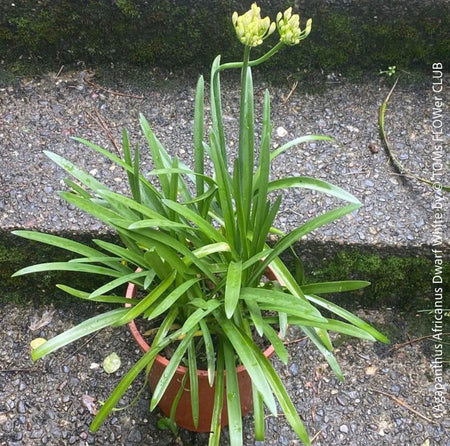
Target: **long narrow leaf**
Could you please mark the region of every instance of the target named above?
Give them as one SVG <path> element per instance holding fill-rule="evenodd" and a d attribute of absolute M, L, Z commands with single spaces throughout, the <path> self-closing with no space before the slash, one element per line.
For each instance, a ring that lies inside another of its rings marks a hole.
<path fill-rule="evenodd" d="M 254 384 L 252 384 L 253 404 L 254 431 L 255 441 L 263 442 L 265 438 L 265 415 L 264 410 L 263 399 L 260 393 Z"/>
<path fill-rule="evenodd" d="M 389 339 L 384 335 L 371 326 L 367 323 L 348 311 L 339 306 L 320 297 L 315 295 L 307 295 L 306 298 L 310 301 L 324 308 L 348 321 L 361 329 L 365 331 L 378 340 L 384 343 L 389 343 Z"/>
<path fill-rule="evenodd" d="M 311 321 L 324 322 L 326 320 L 315 307 L 308 302 L 309 301 L 299 299 L 291 294 L 273 289 L 255 288 L 247 287 L 241 289 L 240 298 L 249 301 L 253 300 L 259 303 L 261 307 L 267 308 L 269 307 L 279 309 L 274 311 L 286 311 L 285 309 L 289 310 L 288 313 L 292 314 L 296 314 L 311 320 Z"/>
<path fill-rule="evenodd" d="M 31 357 L 34 361 L 47 355 L 52 352 L 85 336 L 106 327 L 111 326 L 118 322 L 128 310 L 123 308 L 115 309 L 88 319 L 76 326 L 54 337 L 32 351 Z"/>
<path fill-rule="evenodd" d="M 154 305 L 146 310 L 145 317 L 149 319 L 153 319 L 157 317 L 173 306 L 177 302 L 179 298 L 183 296 L 193 285 L 200 280 L 196 278 L 185 281 L 176 288 L 160 302 Z"/>
<path fill-rule="evenodd" d="M 324 141 L 335 142 L 336 140 L 331 137 L 323 135 L 306 135 L 301 137 L 294 139 L 278 148 L 271 153 L 271 161 L 281 154 L 287 150 L 292 147 L 306 142 L 319 141 Z"/>
<path fill-rule="evenodd" d="M 43 243 L 76 253 L 84 256 L 89 257 L 101 256 L 103 254 L 94 248 L 86 246 L 87 245 L 62 237 L 38 232 L 22 230 L 11 231 L 13 234 L 21 237 L 27 239 L 37 241 Z"/>
<path fill-rule="evenodd" d="M 103 422 L 116 405 L 127 390 L 128 390 L 132 383 L 143 369 L 150 363 L 154 361 L 159 352 L 158 350 L 152 348 L 141 357 L 121 380 L 107 400 L 101 407 L 90 426 L 90 430 L 95 433 L 99 429 Z"/>
<path fill-rule="evenodd" d="M 315 345 L 322 354 L 328 363 L 335 374 L 341 381 L 344 379 L 342 371 L 336 358 L 333 353 L 329 350 L 317 333 L 313 327 L 307 327 L 301 326 L 302 330 Z"/>
<path fill-rule="evenodd" d="M 303 293 L 308 294 L 312 294 L 335 293 L 356 290 L 369 286 L 370 282 L 358 280 L 351 280 L 347 281 L 325 282 L 307 284 L 301 286 Z"/>
<path fill-rule="evenodd" d="M 204 342 L 207 362 L 208 381 L 210 386 L 212 387 L 214 382 L 215 370 L 215 350 L 210 331 L 207 323 L 203 319 L 199 322 Z"/>
<path fill-rule="evenodd" d="M 263 322 L 263 328 L 264 334 L 270 342 L 274 348 L 275 352 L 283 363 L 287 365 L 288 359 L 288 354 L 286 348 L 284 344 L 278 335 L 272 327 L 268 323 Z"/>
<path fill-rule="evenodd" d="M 327 182 L 309 177 L 290 177 L 271 181 L 268 185 L 268 191 L 271 192 L 275 190 L 285 190 L 289 188 L 306 188 L 324 193 L 352 203 L 360 204 L 360 201 L 350 193 L 342 189 Z"/>
<path fill-rule="evenodd" d="M 218 243 L 227 243 L 227 239 L 215 228 L 207 221 L 198 214 L 187 207 L 173 201 L 167 200 L 163 200 L 163 203 L 168 207 L 192 222 L 209 238 L 214 241 Z"/>
<path fill-rule="evenodd" d="M 81 299 L 93 301 L 98 302 L 113 303 L 130 304 L 134 305 L 140 302 L 138 299 L 132 299 L 124 297 L 111 295 L 103 295 L 91 298 L 89 292 L 85 292 L 62 284 L 57 284 L 56 287 L 71 295 Z"/>
<path fill-rule="evenodd" d="M 120 320 L 120 325 L 125 324 L 129 322 L 134 319 L 141 314 L 154 302 L 167 290 L 174 281 L 176 276 L 176 272 L 175 271 L 162 282 L 144 298 L 135 306 L 128 311 L 126 315 Z"/>
<path fill-rule="evenodd" d="M 95 290 L 90 294 L 90 298 L 93 298 L 102 295 L 119 286 L 125 283 L 132 282 L 138 279 L 147 275 L 148 274 L 147 270 L 142 272 L 137 272 L 129 274 L 124 275 L 100 287 Z"/>
<path fill-rule="evenodd" d="M 251 340 L 247 338 L 243 339 L 245 348 L 252 352 L 256 359 L 278 400 L 287 420 L 290 424 L 300 439 L 307 445 L 311 445 L 309 438 L 301 419 L 286 390 L 286 389 L 277 373 L 274 369 L 271 363 Z"/>
<path fill-rule="evenodd" d="M 225 306 L 225 311 L 226 315 L 229 319 L 232 317 L 239 299 L 240 291 L 241 287 L 242 269 L 242 261 L 236 262 L 230 262 L 226 277 L 225 298 L 224 296 Z"/>
<path fill-rule="evenodd" d="M 362 205 L 358 204 L 350 204 L 327 212 L 311 220 L 288 234 L 276 243 L 272 251 L 254 274 L 254 280 L 264 271 L 274 258 L 278 256 L 288 248 L 295 242 L 305 235 L 322 226 L 358 209 Z"/>
<path fill-rule="evenodd" d="M 193 422 L 195 427 L 199 426 L 198 425 L 199 417 L 199 390 L 197 369 L 196 346 L 193 338 L 192 338 L 189 345 L 188 350 L 188 369 L 189 373 L 190 389 L 192 416 Z"/>
<path fill-rule="evenodd" d="M 114 277 L 121 277 L 122 273 L 116 270 L 95 265 L 79 263 L 67 262 L 51 262 L 45 263 L 38 264 L 23 268 L 13 274 L 12 277 L 33 273 L 47 271 L 65 271 L 82 272 L 103 275 Z"/>
<path fill-rule="evenodd" d="M 150 404 L 150 409 L 152 412 L 159 402 L 163 395 L 176 371 L 176 370 L 185 354 L 196 331 L 193 327 L 186 335 L 180 343 L 170 359 L 169 363 L 162 374 L 153 392 Z"/>
<path fill-rule="evenodd" d="M 226 335 L 232 344 L 234 349 L 238 355 L 240 359 L 247 369 L 249 374 L 252 378 L 253 382 L 263 397 L 266 404 L 272 414 L 276 415 L 277 411 L 275 401 L 272 392 L 269 387 L 266 376 L 257 361 L 253 353 L 248 347 L 248 342 L 252 343 L 252 341 L 247 342 L 247 336 L 240 331 L 232 322 L 218 312 L 214 312 L 215 316 Z"/>
<path fill-rule="evenodd" d="M 218 353 L 217 366 L 217 370 L 215 382 L 215 389 L 213 411 L 211 422 L 210 434 L 208 446 L 219 446 L 219 442 L 221 434 L 221 418 L 223 406 L 224 386 L 224 359 L 223 344 L 222 341 L 219 345 Z"/>
<path fill-rule="evenodd" d="M 226 375 L 226 396 L 227 404 L 228 422 L 230 437 L 230 443 L 234 446 L 238 446 L 243 444 L 243 437 L 242 420 L 240 398 L 238 379 L 236 369 L 236 359 L 234 350 L 228 341 L 224 341 L 224 351 Z"/>

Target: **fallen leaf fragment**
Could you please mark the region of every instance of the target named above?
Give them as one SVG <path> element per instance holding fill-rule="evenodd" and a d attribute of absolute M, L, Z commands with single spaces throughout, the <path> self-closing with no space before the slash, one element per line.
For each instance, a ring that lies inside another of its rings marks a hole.
<path fill-rule="evenodd" d="M 45 311 L 44 311 L 40 319 L 38 320 L 33 320 L 30 325 L 29 327 L 31 331 L 34 331 L 39 329 L 49 324 L 52 320 L 55 310 L 47 310 Z"/>
<path fill-rule="evenodd" d="M 40 346 L 44 344 L 47 340 L 43 338 L 35 338 L 30 342 L 30 346 L 32 351 L 36 349 Z"/>
<path fill-rule="evenodd" d="M 93 397 L 89 395 L 83 395 L 82 398 L 82 406 L 86 408 L 91 415 L 96 415 L 97 413 L 97 406 Z"/>
<path fill-rule="evenodd" d="M 375 375 L 376 372 L 378 368 L 374 366 L 370 366 L 366 368 L 365 373 L 365 374 L 370 376 Z"/>
<path fill-rule="evenodd" d="M 113 373 L 119 369 L 121 365 L 121 361 L 119 356 L 114 352 L 113 352 L 104 359 L 102 365 L 105 372 L 109 374 Z"/>

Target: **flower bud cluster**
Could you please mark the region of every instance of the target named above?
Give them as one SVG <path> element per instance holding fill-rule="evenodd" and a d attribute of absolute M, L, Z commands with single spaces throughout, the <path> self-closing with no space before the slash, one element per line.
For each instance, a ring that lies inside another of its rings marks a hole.
<path fill-rule="evenodd" d="M 295 45 L 308 36 L 311 30 L 312 24 L 312 19 L 308 19 L 305 29 L 302 31 L 300 28 L 300 18 L 298 14 L 292 15 L 292 8 L 290 7 L 283 13 L 279 12 L 276 19 L 277 27 L 280 36 L 280 40 L 284 43 L 288 45 Z"/>
<path fill-rule="evenodd" d="M 232 20 L 238 37 L 241 42 L 242 43 L 247 46 L 254 47 L 260 45 L 266 37 L 273 33 L 276 27 L 275 23 L 270 21 L 270 17 L 261 18 L 260 11 L 260 7 L 253 3 L 250 10 L 240 16 L 235 12 L 233 13 Z"/>
<path fill-rule="evenodd" d="M 253 47 L 260 45 L 264 39 L 273 33 L 277 27 L 281 42 L 288 45 L 295 45 L 308 36 L 311 30 L 312 20 L 309 19 L 304 30 L 300 30 L 300 18 L 298 14 L 292 14 L 292 7 L 288 8 L 284 13 L 279 12 L 277 15 L 276 24 L 271 21 L 269 17 L 261 18 L 260 9 L 255 2 L 253 3 L 250 10 L 240 16 L 237 12 L 233 13 L 232 19 L 238 39 L 246 46 Z"/>

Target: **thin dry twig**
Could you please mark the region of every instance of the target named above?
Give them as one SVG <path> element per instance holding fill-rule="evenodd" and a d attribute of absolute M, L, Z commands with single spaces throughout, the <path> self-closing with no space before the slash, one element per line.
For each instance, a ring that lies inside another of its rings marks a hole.
<path fill-rule="evenodd" d="M 119 155 L 121 156 L 121 150 L 120 146 L 115 139 L 111 131 L 97 109 L 94 109 L 95 117 L 89 112 L 87 112 L 87 113 L 91 119 L 95 121 L 105 132 L 106 133 L 108 138 L 113 145 Z"/>
<path fill-rule="evenodd" d="M 379 113 L 378 120 L 380 136 L 381 139 L 389 159 L 397 172 L 396 173 L 404 177 L 417 180 L 428 185 L 433 186 L 434 182 L 418 176 L 406 168 L 405 168 L 396 155 L 393 151 L 388 140 L 387 135 L 385 128 L 385 114 L 388 104 L 396 86 L 400 78 L 397 78 L 394 84 L 379 109 Z M 441 187 L 445 192 L 450 192 L 450 186 L 442 185 Z"/>
<path fill-rule="evenodd" d="M 108 89 L 97 84 L 89 80 L 84 75 L 83 80 L 83 81 L 95 89 L 104 91 L 113 95 L 124 97 L 127 97 L 136 99 L 140 99 L 142 100 L 146 98 L 142 95 L 137 95 L 126 93 L 124 93 L 113 90 Z"/>
<path fill-rule="evenodd" d="M 101 330 L 100 330 L 95 333 L 88 339 L 78 348 L 71 354 L 62 360 L 60 364 L 61 365 L 65 364 L 67 361 L 73 357 L 83 348 L 89 343 L 99 334 Z"/>
<path fill-rule="evenodd" d="M 59 70 L 57 74 L 56 73 L 56 78 L 58 78 L 61 74 L 64 68 L 64 65 L 62 65 Z"/>
<path fill-rule="evenodd" d="M 306 337 L 308 336 L 305 336 L 303 337 L 288 341 L 284 341 L 283 343 L 284 345 L 288 345 L 301 342 L 302 341 L 308 338 Z"/>
<path fill-rule="evenodd" d="M 397 344 L 389 350 L 389 353 L 400 349 L 406 346 L 431 338 L 436 335 L 432 334 L 431 334 L 429 335 L 423 336 L 418 338 L 407 340 L 409 341 L 399 344 Z M 441 336 L 446 336 L 450 335 L 450 332 L 446 332 L 448 333 L 443 333 L 439 335 Z"/>
<path fill-rule="evenodd" d="M 0 373 L 25 373 L 23 372 L 29 373 L 33 373 L 41 371 L 41 369 L 36 367 L 37 368 L 14 368 L 0 369 Z"/>
<path fill-rule="evenodd" d="M 311 439 L 311 443 L 315 442 L 319 437 L 322 433 L 323 429 L 320 429 Z"/>
<path fill-rule="evenodd" d="M 290 91 L 286 97 L 286 98 L 283 99 L 283 104 L 285 105 L 288 101 L 296 89 L 298 85 L 298 81 L 295 81 Z"/>
<path fill-rule="evenodd" d="M 433 424 L 437 424 L 435 421 L 427 417 L 416 410 L 407 404 L 402 400 L 394 395 L 375 389 L 371 388 L 367 390 L 375 392 L 388 397 L 390 398 L 399 405 L 404 408 L 415 414 L 424 420 Z"/>

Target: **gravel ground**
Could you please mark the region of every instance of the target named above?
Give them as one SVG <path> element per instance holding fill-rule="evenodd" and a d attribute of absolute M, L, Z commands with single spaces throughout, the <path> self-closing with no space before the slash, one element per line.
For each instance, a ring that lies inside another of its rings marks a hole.
<path fill-rule="evenodd" d="M 207 435 L 181 431 L 178 438 L 166 431 L 159 431 L 156 426 L 159 412 L 148 413 L 149 399 L 146 393 L 137 404 L 108 418 L 98 434 L 89 433 L 92 406 L 105 399 L 110 389 L 141 355 L 135 345 L 130 348 L 130 336 L 126 328 L 102 331 L 88 343 L 81 341 L 33 364 L 29 356 L 29 342 L 36 337 L 48 338 L 82 320 L 90 313 L 76 305 L 59 308 L 37 308 L 6 305 L 0 309 L 2 347 L 0 353 L 0 446 L 69 445 L 187 445 L 207 445 Z M 395 342 L 404 342 L 410 329 L 407 320 L 402 319 L 401 335 L 394 335 L 391 346 L 336 339 L 337 355 L 345 376 L 345 382 L 339 382 L 315 348 L 305 341 L 298 341 L 302 334 L 292 330 L 288 346 L 290 365 L 285 366 L 275 359 L 275 365 L 317 446 L 358 445 L 445 446 L 450 444 L 450 417 L 448 412 L 438 419 L 433 408 L 434 387 L 429 344 L 425 341 L 390 351 Z M 283 417 L 267 416 L 267 445 L 300 445 Z M 387 309 L 383 311 L 356 311 L 363 317 L 383 330 L 399 324 L 398 311 Z M 99 365 L 110 352 L 116 352 L 122 359 L 122 369 L 108 376 Z M 253 445 L 251 415 L 244 420 L 245 445 Z M 130 400 L 130 395 L 126 395 L 120 405 L 125 406 Z M 443 373 L 445 382 L 449 382 L 450 370 Z M 225 429 L 222 444 L 228 444 Z M 143 384 L 140 378 L 134 390 Z M 39 322 L 48 323 L 39 328 Z"/>
<path fill-rule="evenodd" d="M 115 74 L 113 70 L 97 74 L 89 71 L 53 73 L 37 78 L 22 79 L 0 89 L 0 136 L 2 143 L 0 170 L 0 228 L 7 230 L 18 227 L 58 231 L 101 230 L 99 223 L 82 216 L 62 202 L 54 193 L 62 187 L 63 172 L 52 164 L 41 152 L 45 149 L 55 151 L 80 164 L 97 177 L 120 190 L 125 190 L 124 176 L 107 161 L 100 159 L 87 148 L 68 139 L 74 134 L 115 150 L 100 123 L 100 118 L 113 138 L 120 141 L 122 128 L 129 128 L 133 141 L 145 146 L 138 127 L 138 113 L 143 112 L 157 135 L 170 152 L 190 164 L 192 157 L 193 102 L 197 74 L 183 76 L 160 72 Z M 365 204 L 362 209 L 333 224 L 315 232 L 313 236 L 316 240 L 400 247 L 405 246 L 418 248 L 432 244 L 432 226 L 434 192 L 430 187 L 413 180 L 405 180 L 396 175 L 380 145 L 377 123 L 378 108 L 391 88 L 382 76 L 360 84 L 348 83 L 331 76 L 320 94 L 305 93 L 299 85 L 291 95 L 289 81 L 280 86 L 269 86 L 273 103 L 274 147 L 304 134 L 316 133 L 334 136 L 341 145 L 319 143 L 293 148 L 278 158 L 273 166 L 273 179 L 285 175 L 310 175 L 341 186 L 356 195 Z M 431 176 L 432 154 L 431 113 L 434 105 L 431 85 L 405 84 L 397 87 L 391 99 L 386 116 L 386 126 L 393 149 L 406 168 L 426 178 Z M 303 190 L 293 190 L 286 194 L 279 217 L 279 224 L 282 229 L 292 229 L 303 221 L 337 204 L 335 199 Z M 224 74 L 224 119 L 230 135 L 229 148 L 231 153 L 236 146 L 238 90 L 234 81 Z M 259 122 L 263 94 L 267 83 L 256 78 L 257 117 Z M 146 149 L 142 152 L 143 172 L 152 168 Z M 450 170 L 441 179 L 444 184 L 450 184 Z M 129 95 L 143 96 L 143 100 Z M 445 130 L 450 128 L 445 120 Z"/>

